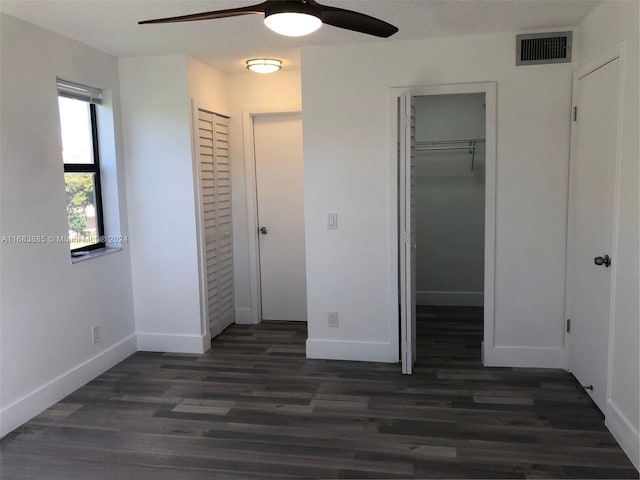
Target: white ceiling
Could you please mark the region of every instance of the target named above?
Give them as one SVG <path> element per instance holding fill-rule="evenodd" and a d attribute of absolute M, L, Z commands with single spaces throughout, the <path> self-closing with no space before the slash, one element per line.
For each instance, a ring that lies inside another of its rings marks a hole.
<path fill-rule="evenodd" d="M 299 69 L 299 47 L 415 39 L 430 37 L 465 35 L 482 33 L 531 30 L 574 26 L 601 1 L 586 0 L 319 0 L 328 5 L 354 10 L 380 18 L 399 27 L 399 33 L 385 40 L 324 25 L 318 32 L 306 37 L 294 39 L 280 36 L 267 29 L 262 22 L 262 14 L 224 19 L 161 25 L 137 25 L 142 20 L 252 5 L 262 0 L 0 0 L 0 11 L 80 41 L 115 56 L 132 56 L 182 53 L 195 56 L 225 73 L 239 73 L 244 71 L 244 60 L 257 56 L 272 56 L 283 60 L 286 68 Z"/>

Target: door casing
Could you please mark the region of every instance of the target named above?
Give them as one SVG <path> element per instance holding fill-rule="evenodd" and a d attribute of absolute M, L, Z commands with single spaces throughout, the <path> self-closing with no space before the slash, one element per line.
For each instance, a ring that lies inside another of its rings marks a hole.
<path fill-rule="evenodd" d="M 481 83 L 455 84 L 393 88 L 390 92 L 390 140 L 389 144 L 390 172 L 390 238 L 391 251 L 389 257 L 389 267 L 391 282 L 389 304 L 395 306 L 398 302 L 399 283 L 398 278 L 399 274 L 398 255 L 400 246 L 398 240 L 399 219 L 398 214 L 398 124 L 399 120 L 397 108 L 398 100 L 405 93 L 417 96 L 475 93 L 484 93 L 486 105 L 485 182 L 485 231 L 484 272 L 484 339 L 482 347 L 482 361 L 485 365 L 485 352 L 494 347 L 495 301 L 495 252 L 496 228 L 496 82 L 483 82 Z M 398 309 L 392 309 L 389 322 L 390 337 L 399 353 L 400 350 L 400 330 Z"/>

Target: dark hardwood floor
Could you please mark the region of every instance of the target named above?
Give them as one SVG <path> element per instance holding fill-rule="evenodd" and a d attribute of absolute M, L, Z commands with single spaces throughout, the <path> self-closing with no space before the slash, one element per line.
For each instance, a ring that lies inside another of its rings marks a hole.
<path fill-rule="evenodd" d="M 638 478 L 638 473 L 603 424 L 603 417 L 570 374 L 560 370 L 484 368 L 480 364 L 481 310 L 469 308 L 420 308 L 419 313 L 419 359 L 414 376 L 402 376 L 397 364 L 305 360 L 305 324 L 266 322 L 258 326 L 232 326 L 213 342 L 213 350 L 202 356 L 137 353 L 4 438 L 0 444 L 1 479 L 95 480 L 106 479 L 162 479 L 377 478 Z"/>

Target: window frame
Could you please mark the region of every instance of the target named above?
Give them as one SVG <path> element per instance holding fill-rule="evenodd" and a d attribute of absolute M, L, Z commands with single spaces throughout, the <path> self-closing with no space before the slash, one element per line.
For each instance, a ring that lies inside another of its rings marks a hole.
<path fill-rule="evenodd" d="M 90 164 L 86 163 L 81 164 L 75 163 L 63 163 L 64 167 L 64 174 L 71 173 L 85 173 L 94 175 L 94 189 L 96 216 L 96 234 L 97 242 L 70 250 L 72 257 L 74 253 L 86 252 L 106 248 L 104 228 L 104 221 L 99 151 L 99 146 L 97 122 L 96 104 L 86 99 L 71 97 L 58 93 L 58 97 L 71 98 L 88 103 L 89 105 L 93 155 L 93 163 Z"/>

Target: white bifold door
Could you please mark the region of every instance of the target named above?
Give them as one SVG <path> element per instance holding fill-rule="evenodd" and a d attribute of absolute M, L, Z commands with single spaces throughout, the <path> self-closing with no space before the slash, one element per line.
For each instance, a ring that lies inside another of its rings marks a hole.
<path fill-rule="evenodd" d="M 568 300 L 570 319 L 570 369 L 598 406 L 604 412 L 606 407 L 612 272 L 615 268 L 616 258 L 612 258 L 615 180 L 618 113 L 619 74 L 620 60 L 616 59 L 577 79 L 577 115 L 574 129 L 575 139 L 572 161 L 572 206 L 569 266 L 569 296 Z"/>
<path fill-rule="evenodd" d="M 399 297 L 400 308 L 401 354 L 402 374 L 412 374 L 414 364 L 416 360 L 416 223 L 415 210 L 416 206 L 415 197 L 416 176 L 415 153 L 415 106 L 413 98 L 410 94 L 402 94 L 399 99 L 398 111 L 399 117 L 399 128 L 398 132 L 399 142 L 398 156 L 399 182 L 398 194 L 399 236 L 398 240 L 399 250 L 399 283 L 400 289 Z"/>
<path fill-rule="evenodd" d="M 200 199 L 201 227 L 201 266 L 203 270 L 204 284 L 203 292 L 206 297 L 206 306 L 205 310 L 212 339 L 234 322 L 233 297 L 233 258 L 231 194 L 231 168 L 229 154 L 229 123 L 228 118 L 203 109 L 197 108 L 197 152 Z"/>

